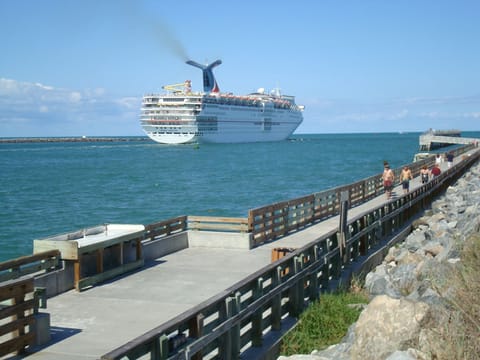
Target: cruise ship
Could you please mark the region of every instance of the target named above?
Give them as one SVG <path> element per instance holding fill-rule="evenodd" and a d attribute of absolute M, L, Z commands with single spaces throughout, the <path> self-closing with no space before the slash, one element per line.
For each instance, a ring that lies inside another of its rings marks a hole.
<path fill-rule="evenodd" d="M 221 60 L 205 65 L 190 60 L 185 63 L 203 70 L 203 92 L 192 92 L 191 81 L 187 79 L 184 83 L 162 86 L 166 94 L 151 94 L 143 96 L 140 119 L 141 126 L 147 135 L 153 140 L 159 143 L 168 144 L 203 143 L 233 143 L 282 141 L 288 138 L 302 122 L 304 106 L 295 104 L 294 96 L 282 95 L 278 89 L 268 92 L 261 88 L 253 93 L 241 96 L 221 92 L 212 71 L 214 67 L 221 64 Z"/>

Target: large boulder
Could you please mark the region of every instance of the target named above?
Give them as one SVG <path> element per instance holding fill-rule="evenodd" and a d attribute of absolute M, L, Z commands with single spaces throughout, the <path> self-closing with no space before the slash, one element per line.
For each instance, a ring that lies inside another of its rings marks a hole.
<path fill-rule="evenodd" d="M 382 360 L 397 350 L 407 350 L 417 343 L 422 323 L 427 317 L 429 310 L 429 305 L 422 302 L 414 302 L 404 298 L 398 299 L 394 299 L 385 295 L 381 295 L 374 298 L 368 306 L 361 314 L 355 326 L 355 340 L 350 350 L 350 355 L 353 360 L 358 359 Z"/>

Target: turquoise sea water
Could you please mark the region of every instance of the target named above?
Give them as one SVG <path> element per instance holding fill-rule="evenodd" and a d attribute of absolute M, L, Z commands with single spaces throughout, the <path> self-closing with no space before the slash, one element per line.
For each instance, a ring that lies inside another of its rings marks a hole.
<path fill-rule="evenodd" d="M 0 144 L 0 165 L 1 177 L 0 200 L 0 262 L 32 253 L 32 240 L 105 223 L 147 224 L 181 215 L 199 215 L 245 217 L 252 208 L 313 193 L 355 181 L 382 172 L 383 160 L 387 160 L 395 167 L 411 162 L 419 147 L 419 133 L 377 133 L 373 134 L 354 134 L 296 135 L 287 141 L 271 143 L 245 144 L 213 144 L 168 146 L 146 141 L 91 143 L 32 143 Z M 462 133 L 465 138 L 480 133 Z"/>

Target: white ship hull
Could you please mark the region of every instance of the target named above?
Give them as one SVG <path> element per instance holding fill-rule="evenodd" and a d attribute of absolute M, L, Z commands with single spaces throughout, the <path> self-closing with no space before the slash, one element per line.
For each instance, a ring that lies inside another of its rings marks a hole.
<path fill-rule="evenodd" d="M 194 143 L 231 143 L 281 141 L 289 137 L 301 123 L 303 118 L 300 110 L 282 109 L 266 106 L 257 107 L 220 104 L 204 104 L 203 109 L 195 115 L 189 103 L 184 101 L 176 106 L 171 103 L 167 106 L 163 106 L 161 102 L 152 107 L 144 107 L 142 113 L 142 127 L 146 134 L 153 140 L 160 143 L 171 144 Z M 199 100 L 197 96 L 192 100 Z M 190 116 L 184 112 L 191 112 Z"/>
<path fill-rule="evenodd" d="M 222 62 L 218 60 L 209 66 L 205 66 L 189 61 L 189 64 L 201 68 L 204 72 L 204 93 L 191 93 L 189 79 L 185 83 L 165 86 L 172 93 L 161 95 L 152 94 L 143 96 L 140 120 L 142 128 L 151 139 L 157 142 L 167 144 L 202 143 L 227 143 L 268 142 L 285 140 L 296 130 L 303 120 L 303 107 L 296 105 L 293 96 L 283 96 L 277 91 L 267 95 L 262 88 L 258 92 L 243 96 L 238 96 L 220 93 L 211 69 Z"/>

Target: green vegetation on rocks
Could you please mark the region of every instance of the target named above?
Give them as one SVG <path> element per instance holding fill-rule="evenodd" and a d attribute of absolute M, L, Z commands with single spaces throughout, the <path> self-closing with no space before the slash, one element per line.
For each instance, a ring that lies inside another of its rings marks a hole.
<path fill-rule="evenodd" d="M 281 352 L 282 355 L 303 354 L 311 353 L 313 349 L 321 349 L 333 344 L 338 343 L 345 335 L 349 326 L 356 321 L 363 307 L 361 304 L 367 303 L 368 299 L 366 295 L 360 293 L 339 292 L 328 294 L 322 294 L 320 300 L 310 305 L 308 309 L 302 314 L 296 327 L 283 338 Z"/>

